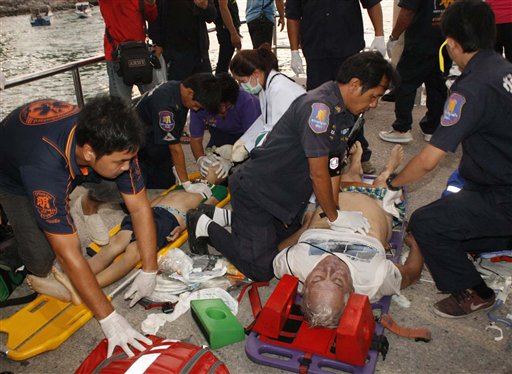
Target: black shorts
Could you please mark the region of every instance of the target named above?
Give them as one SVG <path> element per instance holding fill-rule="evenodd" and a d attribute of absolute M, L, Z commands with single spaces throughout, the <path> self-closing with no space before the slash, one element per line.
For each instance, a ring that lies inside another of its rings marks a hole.
<path fill-rule="evenodd" d="M 175 216 L 164 208 L 154 207 L 153 209 L 152 207 L 154 219 L 156 227 L 157 237 L 157 245 L 158 249 L 162 248 L 168 243 L 166 238 L 171 232 L 175 228 L 179 226 L 179 224 Z M 131 242 L 136 241 L 135 233 L 134 233 L 132 220 L 130 215 L 126 215 L 122 222 L 120 230 L 129 230 L 133 232 L 132 235 Z"/>

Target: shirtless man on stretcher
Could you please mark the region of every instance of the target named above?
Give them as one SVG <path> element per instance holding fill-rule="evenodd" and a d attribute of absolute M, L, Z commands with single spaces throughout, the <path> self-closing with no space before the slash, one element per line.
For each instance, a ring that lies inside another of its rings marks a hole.
<path fill-rule="evenodd" d="M 372 303 L 385 295 L 399 294 L 401 290 L 419 279 L 423 265 L 423 258 L 413 238 L 408 236 L 405 242 L 412 248 L 405 264 L 396 264 L 386 259 L 385 248 L 391 237 L 393 220 L 403 218 L 403 211 L 400 212 L 397 194 L 387 193 L 385 181 L 399 166 L 403 158 L 403 148 L 398 145 L 394 147 L 384 170 L 374 181 L 372 185 L 362 183 L 362 172 L 361 161 L 362 149 L 358 141 L 351 150 L 351 165 L 341 178 L 343 188 L 338 200 L 340 209 L 345 217 L 346 228 L 341 231 L 330 230 L 326 220 L 318 209 L 306 219 L 302 230 L 279 246 L 284 249 L 275 257 L 273 264 L 275 276 L 280 279 L 285 273 L 298 277 L 302 285 L 302 309 L 305 319 L 313 326 L 337 327 L 350 293 L 354 292 L 367 295 Z"/>
<path fill-rule="evenodd" d="M 215 205 L 227 196 L 227 188 L 223 186 L 211 185 L 212 196 L 205 201 L 201 194 L 187 192 L 179 187 L 153 200 L 151 204 L 157 232 L 157 244 L 159 249 L 176 240 L 185 229 L 185 215 L 188 210 L 196 207 L 201 203 Z M 133 228 L 130 216 L 126 216 L 121 223 L 121 228 L 111 239 L 108 245 L 104 246 L 95 256 L 88 260 L 90 266 L 98 281 L 101 288 L 105 287 L 122 278 L 134 268 L 140 260 L 139 252 L 136 239 L 133 232 Z M 78 304 L 82 302 L 80 298 L 66 275 L 54 266 L 50 275 L 45 278 L 31 275 L 27 276 L 27 282 L 34 291 L 54 297 L 62 301 Z M 119 254 L 124 254 L 118 260 L 114 261 Z"/>

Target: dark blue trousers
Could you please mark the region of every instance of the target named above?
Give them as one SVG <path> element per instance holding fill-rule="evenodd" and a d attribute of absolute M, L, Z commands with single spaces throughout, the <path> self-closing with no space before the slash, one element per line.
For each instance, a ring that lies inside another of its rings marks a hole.
<path fill-rule="evenodd" d="M 301 227 L 300 219 L 303 211 L 299 213 L 291 225 L 286 226 L 275 218 L 271 213 L 262 208 L 260 204 L 252 198 L 251 194 L 243 189 L 240 184 L 238 173 L 234 173 L 229 180 L 229 184 L 231 195 L 231 203 L 233 211 L 231 233 L 216 223 L 211 223 L 208 228 L 208 232 L 212 245 L 245 275 L 255 281 L 268 281 L 274 277 L 272 261 L 278 252 L 277 246 L 280 242 L 294 233 Z"/>
<path fill-rule="evenodd" d="M 512 248 L 512 195 L 487 191 L 482 192 L 463 189 L 457 193 L 449 195 L 420 208 L 413 213 L 408 226 L 419 246 L 436 284 L 440 290 L 450 292 L 463 290 L 479 284 L 482 280 L 480 275 L 467 256 L 467 252 L 476 253 L 508 249 Z"/>
<path fill-rule="evenodd" d="M 418 54 L 404 50 L 398 63 L 397 70 L 401 78 L 401 82 L 395 89 L 395 113 L 396 119 L 392 126 L 396 131 L 405 132 L 411 130 L 413 119 L 412 114 L 417 90 L 424 82 L 425 84 L 427 101 L 426 102 L 427 112 L 424 118 L 420 122 L 420 127 L 425 134 L 432 134 L 438 127 L 447 96 L 447 88 L 443 77 L 439 67 L 438 57 Z M 449 69 L 449 65 L 445 68 Z"/>

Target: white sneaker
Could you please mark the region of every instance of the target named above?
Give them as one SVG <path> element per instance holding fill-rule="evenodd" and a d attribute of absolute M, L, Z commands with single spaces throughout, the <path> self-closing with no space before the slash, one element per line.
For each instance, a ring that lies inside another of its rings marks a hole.
<path fill-rule="evenodd" d="M 384 131 L 380 131 L 379 133 L 379 137 L 383 140 L 388 142 L 397 143 L 401 143 L 403 144 L 411 142 L 413 139 L 412 135 L 410 130 L 404 133 L 397 131 L 393 129 L 394 130 Z"/>
<path fill-rule="evenodd" d="M 109 243 L 109 232 L 107 228 L 100 215 L 96 213 L 91 215 L 84 215 L 84 220 L 90 239 L 100 246 L 103 246 Z"/>

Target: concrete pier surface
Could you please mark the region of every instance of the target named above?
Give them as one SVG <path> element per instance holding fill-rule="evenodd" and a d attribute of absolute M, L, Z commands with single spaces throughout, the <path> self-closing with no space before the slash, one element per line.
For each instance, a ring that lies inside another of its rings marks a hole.
<path fill-rule="evenodd" d="M 397 323 L 404 326 L 429 328 L 432 332 L 432 341 L 428 343 L 418 342 L 386 333 L 390 346 L 386 361 L 379 357 L 376 373 L 512 373 L 512 330 L 503 327 L 503 340 L 495 341 L 499 331 L 484 329 L 490 324 L 485 312 L 480 312 L 463 319 L 445 319 L 432 314 L 432 304 L 444 297 L 437 290 L 427 269 L 423 270 L 422 280 L 402 292 L 410 302 L 410 307 L 405 308 L 392 301 L 390 313 Z M 72 373 L 103 337 L 99 324 L 92 319 L 58 348 L 25 361 L 16 362 L 0 357 L 0 372 L 25 373 Z M 437 169 L 421 181 L 408 188 L 408 214 L 439 197 L 448 177 L 457 166 L 460 158 L 460 150 L 445 159 Z M 394 144 L 382 142 L 378 137 L 378 131 L 389 129 L 394 119 L 394 103 L 380 103 L 378 107 L 366 114 L 365 132 L 373 151 L 372 161 L 379 171 Z M 246 357 L 243 341 L 214 351 L 232 373 L 281 373 L 282 371 L 253 363 Z M 206 342 L 189 311 L 174 322 L 165 324 L 158 334 L 171 339 L 189 339 L 191 343 L 202 344 Z M 404 146 L 406 162 L 426 144 L 417 124 L 426 111 L 424 106 L 414 108 L 413 142 Z M 119 294 L 113 301 L 115 308 L 137 328 L 149 313 L 138 305 L 131 309 Z M 248 299 L 244 297 L 239 307 L 238 319 L 246 327 L 252 320 L 252 314 Z M 105 219 L 112 225 L 119 223 L 121 213 L 111 211 Z M 260 292 L 263 301 L 267 299 L 276 284 L 274 279 L 269 287 L 262 288 Z M 189 146 L 183 145 L 189 160 L 189 171 L 195 170 Z M 2 319 L 13 313 L 15 308 L 0 309 Z M 512 297 L 501 310 L 512 314 Z M 512 265 L 508 263 L 502 267 L 510 272 Z M 0 345 L 5 345 L 5 334 L 0 339 Z M 83 243 L 87 243 L 87 238 L 83 237 Z M 21 293 L 27 291 L 23 285 Z"/>

